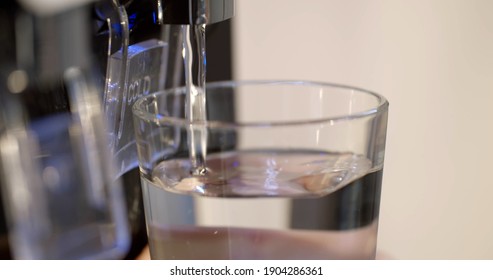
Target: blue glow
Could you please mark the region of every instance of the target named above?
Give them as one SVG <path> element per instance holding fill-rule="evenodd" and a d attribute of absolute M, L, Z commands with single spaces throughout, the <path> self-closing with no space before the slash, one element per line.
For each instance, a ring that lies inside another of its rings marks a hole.
<path fill-rule="evenodd" d="M 131 30 L 135 24 L 135 21 L 137 17 L 137 13 L 132 13 L 134 14 L 130 14 L 128 17 L 129 21 L 129 29 Z"/>
<path fill-rule="evenodd" d="M 153 15 L 153 22 L 156 23 L 156 14 L 154 11 L 152 15 Z"/>
<path fill-rule="evenodd" d="M 145 46 L 136 45 L 132 45 L 128 47 L 128 53 L 132 55 L 139 53 L 148 49 L 149 48 L 143 47 Z"/>
<path fill-rule="evenodd" d="M 121 33 L 121 27 L 120 23 L 113 23 L 112 25 L 111 23 L 111 28 L 117 32 L 117 33 Z"/>

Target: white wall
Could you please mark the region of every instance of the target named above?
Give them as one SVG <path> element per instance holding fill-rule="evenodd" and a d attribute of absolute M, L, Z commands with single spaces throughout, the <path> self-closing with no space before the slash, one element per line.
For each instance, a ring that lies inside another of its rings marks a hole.
<path fill-rule="evenodd" d="M 305 79 L 350 84 L 379 92 L 390 100 L 390 109 L 378 250 L 398 259 L 493 259 L 493 162 L 493 75 L 493 1 L 487 0 L 251 0 L 237 0 L 237 15 L 234 20 L 235 54 L 235 78 L 240 79 Z"/>

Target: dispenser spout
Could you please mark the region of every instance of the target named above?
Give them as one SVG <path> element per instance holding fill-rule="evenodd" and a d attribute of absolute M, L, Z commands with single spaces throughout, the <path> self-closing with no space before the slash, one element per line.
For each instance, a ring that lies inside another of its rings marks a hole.
<path fill-rule="evenodd" d="M 189 24 L 193 25 L 202 24 L 210 24 L 226 20 L 234 16 L 235 10 L 235 0 L 156 0 L 157 10 L 157 21 L 162 24 Z"/>

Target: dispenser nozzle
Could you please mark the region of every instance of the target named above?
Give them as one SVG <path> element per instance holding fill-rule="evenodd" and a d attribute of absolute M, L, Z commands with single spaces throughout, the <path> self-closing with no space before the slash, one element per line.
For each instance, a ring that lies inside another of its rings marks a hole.
<path fill-rule="evenodd" d="M 228 19 L 234 16 L 235 10 L 235 0 L 156 0 L 157 10 L 157 21 L 163 24 L 210 24 Z"/>

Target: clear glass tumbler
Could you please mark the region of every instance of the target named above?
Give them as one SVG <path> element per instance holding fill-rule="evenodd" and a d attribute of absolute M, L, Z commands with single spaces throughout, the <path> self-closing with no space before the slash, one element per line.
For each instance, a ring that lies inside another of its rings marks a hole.
<path fill-rule="evenodd" d="M 154 259 L 371 259 L 375 257 L 386 134 L 388 103 L 385 98 L 372 92 L 352 87 L 322 83 L 299 81 L 253 81 L 249 82 L 220 82 L 207 84 L 207 121 L 190 122 L 184 117 L 186 89 L 180 88 L 148 95 L 138 100 L 133 107 L 134 120 L 151 256 Z"/>

